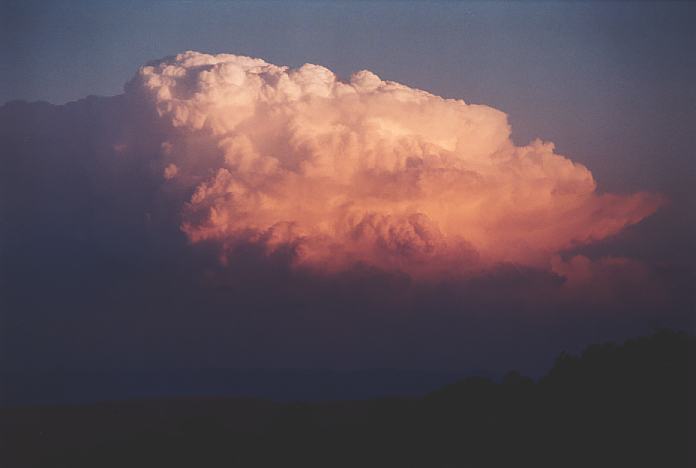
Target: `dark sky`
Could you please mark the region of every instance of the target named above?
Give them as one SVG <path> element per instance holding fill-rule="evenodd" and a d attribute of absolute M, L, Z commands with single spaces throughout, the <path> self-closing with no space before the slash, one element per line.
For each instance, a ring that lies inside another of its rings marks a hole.
<path fill-rule="evenodd" d="M 598 341 L 638 335 L 663 326 L 693 329 L 694 206 L 696 102 L 695 6 L 689 3 L 609 2 L 510 3 L 406 2 L 27 2 L 0 2 L 0 102 L 22 100 L 52 103 L 9 103 L 0 108 L 0 216 L 0 340 L 0 361 L 5 369 L 183 369 L 199 367 L 485 369 L 500 372 L 513 367 L 536 375 L 548 368 L 557 352 Z M 149 107 L 123 94 L 123 86 L 145 62 L 188 50 L 249 55 L 296 68 L 306 62 L 325 65 L 344 79 L 357 70 L 370 69 L 382 77 L 439 95 L 491 106 L 508 113 L 514 142 L 520 146 L 538 137 L 555 142 L 557 151 L 590 168 L 600 191 L 623 194 L 642 190 L 663 193 L 670 201 L 657 214 L 609 239 L 570 251 L 598 259 L 608 255 L 632 258 L 646 266 L 645 283 L 619 283 L 608 300 L 580 294 L 569 299 L 558 296 L 559 276 L 518 265 L 504 265 L 483 276 L 461 282 L 445 281 L 423 284 L 404 275 L 357 267 L 329 277 L 290 268 L 288 251 L 266 255 L 253 245 L 239 247 L 234 265 L 222 268 L 211 245 L 190 246 L 179 228 L 180 212 L 165 203 L 142 155 L 156 153 L 167 132 Z M 122 160 L 112 162 L 114 144 L 123 140 L 131 145 Z"/>

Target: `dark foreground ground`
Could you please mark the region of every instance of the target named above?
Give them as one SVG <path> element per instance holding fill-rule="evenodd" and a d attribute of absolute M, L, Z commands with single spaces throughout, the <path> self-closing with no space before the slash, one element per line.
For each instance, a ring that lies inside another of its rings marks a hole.
<path fill-rule="evenodd" d="M 152 400 L 96 404 L 86 406 L 26 407 L 0 410 L 0 466 L 5 468 L 34 467 L 342 467 L 618 467 L 695 467 L 696 435 L 693 428 L 696 362 L 693 337 L 674 332 L 662 332 L 622 344 L 592 345 L 579 358 L 562 354 L 548 374 L 537 383 L 511 372 L 501 384 L 482 378 L 469 378 L 419 398 L 388 398 L 371 400 L 310 403 L 279 403 L 250 399 L 204 399 Z"/>

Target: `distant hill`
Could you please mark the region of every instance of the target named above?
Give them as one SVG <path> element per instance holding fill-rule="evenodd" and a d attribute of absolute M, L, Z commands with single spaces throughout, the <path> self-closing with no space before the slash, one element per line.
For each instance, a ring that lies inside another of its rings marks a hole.
<path fill-rule="evenodd" d="M 683 333 L 664 332 L 624 343 L 591 346 L 580 356 L 560 355 L 552 369 L 538 383 L 513 372 L 497 383 L 485 377 L 470 377 L 419 397 L 303 403 L 275 402 L 258 399 L 224 398 L 143 400 L 76 406 L 26 407 L 0 410 L 1 457 L 2 467 L 336 467 L 643 467 L 693 467 L 694 451 L 695 339 Z"/>

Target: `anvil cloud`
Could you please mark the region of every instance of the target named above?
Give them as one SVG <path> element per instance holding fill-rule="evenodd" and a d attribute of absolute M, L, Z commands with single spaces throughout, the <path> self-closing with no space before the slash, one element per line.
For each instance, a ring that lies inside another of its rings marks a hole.
<path fill-rule="evenodd" d="M 323 66 L 306 64 L 296 69 L 270 64 L 260 59 L 226 54 L 214 55 L 188 52 L 144 66 L 127 87 L 128 93 L 143 94 L 172 129 L 170 138 L 162 144 L 159 165 L 163 187 L 172 186 L 192 195 L 181 209 L 181 228 L 192 243 L 210 242 L 217 246 L 222 262 L 233 262 L 236 247 L 252 242 L 270 254 L 283 248 L 291 252 L 293 265 L 319 271 L 342 271 L 358 263 L 417 276 L 468 275 L 503 263 L 551 270 L 560 252 L 609 237 L 652 214 L 662 204 L 662 196 L 646 193 L 619 195 L 598 193 L 593 175 L 586 167 L 554 152 L 554 144 L 537 140 L 523 147 L 513 144 L 506 115 L 495 108 L 447 99 L 360 71 L 344 82 Z"/>

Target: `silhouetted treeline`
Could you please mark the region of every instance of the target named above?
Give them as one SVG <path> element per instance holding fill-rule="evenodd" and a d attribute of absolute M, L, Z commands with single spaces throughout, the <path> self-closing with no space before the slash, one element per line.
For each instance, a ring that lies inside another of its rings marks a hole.
<path fill-rule="evenodd" d="M 135 401 L 84 406 L 5 409 L 0 414 L 3 467 L 264 467 L 559 467 L 694 467 L 694 412 L 695 339 L 685 334 L 665 331 L 621 344 L 593 345 L 578 357 L 561 354 L 552 369 L 538 383 L 511 371 L 500 384 L 483 378 L 469 378 L 420 398 L 387 398 L 374 400 L 291 404 L 249 399 L 226 399 Z"/>

